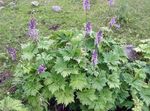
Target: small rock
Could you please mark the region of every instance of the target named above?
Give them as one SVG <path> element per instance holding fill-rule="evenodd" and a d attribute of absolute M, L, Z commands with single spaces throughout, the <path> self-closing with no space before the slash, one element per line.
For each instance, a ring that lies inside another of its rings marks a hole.
<path fill-rule="evenodd" d="M 16 3 L 12 2 L 11 1 L 8 5 L 12 8 L 15 8 L 16 7 Z"/>
<path fill-rule="evenodd" d="M 32 5 L 37 7 L 38 5 L 39 7 L 39 2 L 37 1 L 32 1 L 31 3 Z"/>
<path fill-rule="evenodd" d="M 63 9 L 59 6 L 52 6 L 52 10 L 56 12 L 59 12 Z"/>
<path fill-rule="evenodd" d="M 6 7 L 2 6 L 1 5 L 0 10 L 1 10 Z"/>
<path fill-rule="evenodd" d="M 4 2 L 1 0 L 0 1 L 0 7 L 3 6 L 4 6 Z"/>

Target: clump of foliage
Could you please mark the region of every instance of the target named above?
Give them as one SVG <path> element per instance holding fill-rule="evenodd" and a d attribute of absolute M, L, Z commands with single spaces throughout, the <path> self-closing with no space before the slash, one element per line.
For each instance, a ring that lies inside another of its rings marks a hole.
<path fill-rule="evenodd" d="M 15 76 L 14 84 L 16 85 L 17 89 L 16 93 L 18 97 L 23 99 L 26 104 L 32 109 L 34 108 L 35 111 L 39 111 L 48 110 L 49 102 L 53 97 L 57 102 L 57 104 L 62 104 L 66 106 L 75 111 L 79 110 L 88 111 L 92 110 L 97 111 L 101 111 L 114 110 L 118 107 L 124 109 L 131 109 L 131 108 L 135 111 L 140 111 L 148 109 L 150 102 L 150 87 L 147 73 L 145 69 L 147 65 L 145 61 L 138 60 L 132 61 L 127 59 L 122 48 L 121 44 L 117 43 L 106 33 L 103 36 L 103 40 L 97 45 L 94 44 L 96 34 L 93 31 L 90 36 L 86 36 L 81 32 L 74 30 L 69 31 L 59 31 L 54 33 L 47 37 L 43 37 L 36 41 L 30 41 L 27 43 L 21 45 L 22 49 L 21 59 L 16 68 L 14 76 Z M 96 50 L 98 56 L 97 60 L 97 64 L 93 64 L 91 60 L 93 50 Z"/>
<path fill-rule="evenodd" d="M 6 97 L 0 101 L 0 111 L 28 111 L 27 108 L 25 108 L 23 104 L 22 105 L 21 101 L 14 99 L 8 96 Z"/>

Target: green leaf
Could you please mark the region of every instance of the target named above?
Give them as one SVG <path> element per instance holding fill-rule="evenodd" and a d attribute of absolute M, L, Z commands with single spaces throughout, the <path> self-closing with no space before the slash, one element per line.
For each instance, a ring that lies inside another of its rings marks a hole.
<path fill-rule="evenodd" d="M 92 87 L 97 90 L 100 91 L 101 91 L 106 84 L 107 81 L 105 76 L 99 75 L 98 77 L 94 78 L 93 77 L 91 83 L 92 81 Z"/>
<path fill-rule="evenodd" d="M 61 89 L 62 90 L 64 90 L 65 86 L 66 83 L 64 78 L 61 76 L 56 74 L 52 74 L 51 76 L 47 78 L 44 82 L 45 85 L 48 86 L 49 92 L 50 90 L 53 95 L 56 91 L 57 91 Z"/>
<path fill-rule="evenodd" d="M 72 89 L 68 87 L 67 87 L 63 90 L 61 90 L 54 93 L 54 95 L 56 98 L 58 104 L 65 104 L 66 106 L 70 103 L 74 102 L 74 93 Z"/>
<path fill-rule="evenodd" d="M 41 61 L 41 63 L 45 62 L 44 63 L 46 62 L 47 63 L 51 60 L 53 59 L 52 55 L 48 54 L 44 52 L 40 54 L 37 54 L 36 60 L 39 61 Z"/>
<path fill-rule="evenodd" d="M 119 58 L 120 58 L 118 53 L 110 52 L 108 53 L 104 53 L 103 55 L 105 64 L 106 63 L 110 63 L 115 64 L 113 65 L 119 64 Z"/>
<path fill-rule="evenodd" d="M 29 80 L 31 81 L 25 81 L 27 82 L 23 85 L 23 89 L 26 96 L 36 96 L 36 95 L 43 86 L 40 84 L 40 82 L 33 80 Z"/>
<path fill-rule="evenodd" d="M 89 109 L 94 109 L 94 111 L 107 111 L 113 107 L 114 106 L 114 102 L 115 100 L 112 95 L 112 92 L 107 88 L 106 88 L 101 91 L 100 92 L 97 97 L 97 99 L 90 103 L 92 104 L 89 105 Z"/>
<path fill-rule="evenodd" d="M 74 89 L 82 90 L 82 89 L 86 87 L 87 83 L 86 76 L 84 74 L 80 74 L 78 75 L 72 75 L 71 77 L 70 86 Z"/>
<path fill-rule="evenodd" d="M 49 39 L 48 37 L 43 37 L 45 38 L 41 38 L 43 39 L 39 41 L 38 44 L 37 48 L 40 49 L 44 49 L 49 50 L 50 46 L 54 44 L 54 40 Z"/>
<path fill-rule="evenodd" d="M 35 44 L 28 42 L 30 43 L 24 44 L 21 45 L 22 51 L 22 55 L 21 56 L 23 60 L 31 60 L 35 55 L 36 54 L 38 53 L 38 49 L 36 48 Z"/>
<path fill-rule="evenodd" d="M 112 73 L 114 74 L 108 75 L 108 79 L 107 83 L 110 89 L 111 88 L 120 88 L 120 84 L 119 75 L 117 72 Z"/>
<path fill-rule="evenodd" d="M 57 73 L 59 73 L 64 77 L 65 77 L 71 74 L 78 74 L 78 70 L 75 68 L 71 67 L 67 67 L 67 63 L 63 61 L 63 59 L 58 57 L 55 64 L 54 68 Z"/>
<path fill-rule="evenodd" d="M 140 96 L 146 104 L 148 107 L 150 104 L 150 87 L 146 88 L 142 88 L 140 92 L 139 91 L 140 95 Z"/>
<path fill-rule="evenodd" d="M 95 100 L 97 100 L 97 97 L 95 93 L 95 90 L 90 89 L 86 89 L 80 92 L 78 92 L 77 96 L 80 101 L 83 105 L 89 105 Z"/>
<path fill-rule="evenodd" d="M 135 106 L 131 109 L 134 111 L 142 111 L 143 103 L 135 94 L 133 97 L 134 105 Z"/>
<path fill-rule="evenodd" d="M 25 108 L 23 104 L 22 105 L 21 101 L 14 99 L 8 96 L 9 97 L 6 97 L 2 100 L 0 102 L 0 110 L 3 111 L 28 111 L 27 108 Z"/>

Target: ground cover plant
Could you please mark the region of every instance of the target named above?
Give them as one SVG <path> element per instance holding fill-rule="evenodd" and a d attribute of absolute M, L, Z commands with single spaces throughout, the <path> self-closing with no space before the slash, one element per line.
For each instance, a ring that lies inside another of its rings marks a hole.
<path fill-rule="evenodd" d="M 3 9 L 5 13 L 10 7 L 14 11 L 18 12 L 18 9 L 26 12 L 32 13 L 32 17 L 27 17 L 20 18 L 20 22 L 25 20 L 29 20 L 28 27 L 24 28 L 27 23 L 18 24 L 19 27 L 13 33 L 11 32 L 5 33 L 5 28 L 1 30 L 6 37 L 10 34 L 9 38 L 8 40 L 14 41 L 9 44 L 2 45 L 1 47 L 5 47 L 5 53 L 1 53 L 2 62 L 2 73 L 0 77 L 0 83 L 4 86 L 0 97 L 1 98 L 0 105 L 0 110 L 5 111 L 33 111 L 31 110 L 40 111 L 95 111 L 107 111 L 111 110 L 113 111 L 117 110 L 126 111 L 130 110 L 137 111 L 149 111 L 150 103 L 150 86 L 149 81 L 150 75 L 150 49 L 149 45 L 150 41 L 149 39 L 141 40 L 135 40 L 136 46 L 130 44 L 126 44 L 127 41 L 132 41 L 130 37 L 133 36 L 139 37 L 148 36 L 147 29 L 150 28 L 146 25 L 140 32 L 141 27 L 133 27 L 137 25 L 140 26 L 140 23 L 136 22 L 132 12 L 127 11 L 132 8 L 129 7 L 131 2 L 125 0 L 121 2 L 112 0 L 105 1 L 101 0 L 100 1 L 84 0 L 82 2 L 77 0 L 67 1 L 66 0 L 49 2 L 40 0 L 41 6 L 31 6 L 32 12 L 31 11 L 28 4 L 20 8 L 22 1 L 16 1 L 17 5 L 8 5 L 7 9 Z M 48 12 L 47 7 L 48 6 L 44 5 L 45 2 L 56 6 L 52 6 L 52 10 L 57 14 L 52 17 L 57 18 L 59 20 L 50 19 L 49 14 L 45 13 L 41 16 L 42 11 Z M 64 14 L 72 14 L 71 18 L 64 18 Z M 102 14 L 102 18 L 100 18 L 101 23 L 98 25 L 99 14 Z M 72 13 L 72 11 L 76 12 L 78 10 L 83 10 L 79 14 Z M 69 11 L 68 10 L 73 3 L 75 7 Z M 12 38 L 13 34 L 17 37 L 19 35 L 18 39 Z M 125 40 L 123 36 L 131 36 Z M 148 1 L 142 2 L 136 1 L 139 3 L 148 3 Z M 54 24 L 49 26 L 49 20 Z M 9 69 L 9 71 L 3 72 L 3 69 Z M 98 9 L 95 9 L 98 7 L 97 3 L 101 3 Z M 60 7 L 55 5 L 67 6 L 69 7 Z M 2 21 L 6 16 L 2 14 Z M 26 0 L 23 2 L 27 3 L 30 1 Z M 7 42 L 2 37 L 3 42 Z M 15 103 L 11 104 L 12 100 Z M 70 6 L 66 5 L 68 2 Z M 92 9 L 95 10 L 93 14 Z M 16 27 L 18 25 L 12 24 Z M 74 27 L 70 29 L 69 27 Z M 20 27 L 22 31 L 20 32 Z M 11 77 L 11 81 L 5 81 L 10 80 Z M 5 92 L 6 89 L 7 95 Z"/>

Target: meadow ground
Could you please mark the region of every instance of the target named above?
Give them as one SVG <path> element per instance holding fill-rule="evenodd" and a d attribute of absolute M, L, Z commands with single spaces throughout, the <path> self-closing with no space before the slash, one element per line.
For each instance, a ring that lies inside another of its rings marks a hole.
<path fill-rule="evenodd" d="M 8 44 L 18 49 L 19 51 L 19 47 L 20 43 L 25 42 L 27 38 L 26 34 L 27 32 L 28 26 L 28 22 L 33 15 L 36 19 L 38 23 L 38 28 L 40 32 L 40 36 L 48 36 L 53 30 L 52 30 L 54 26 L 54 30 L 56 28 L 61 29 L 67 29 L 76 28 L 80 30 L 83 30 L 86 19 L 86 17 L 82 7 L 82 3 L 81 0 L 38 0 L 40 4 L 38 5 L 40 6 L 35 7 L 31 5 L 31 0 L 17 0 L 13 2 L 16 4 L 12 4 L 12 0 L 4 0 L 5 4 L 3 9 L 0 10 L 0 65 L 1 69 L 0 72 L 4 71 L 3 70 L 3 69 L 7 69 L 7 64 L 5 68 L 4 66 L 4 62 L 2 59 L 2 53 L 6 53 L 6 49 L 5 48 Z M 94 31 L 98 31 L 100 27 L 107 27 L 108 25 L 109 20 L 114 16 L 118 17 L 118 21 L 121 25 L 121 26 L 120 30 L 116 30 L 113 34 L 114 38 L 121 42 L 125 43 L 138 44 L 140 40 L 144 39 L 148 39 L 150 36 L 150 12 L 149 14 L 150 10 L 149 3 L 150 5 L 150 0 L 116 0 L 116 3 L 114 7 L 110 8 L 107 3 L 107 0 L 92 0 L 91 3 L 91 9 L 87 17 L 90 22 L 92 22 Z M 51 10 L 51 6 L 53 6 L 54 5 L 58 5 L 62 7 L 62 11 L 58 13 Z M 2 87 L 0 90 L 3 89 Z M 0 92 L 2 95 L 1 91 Z"/>

